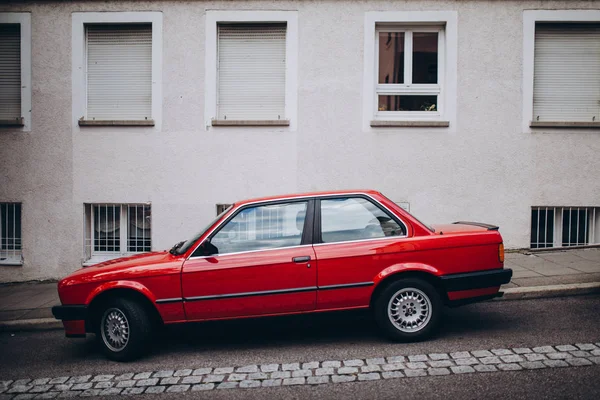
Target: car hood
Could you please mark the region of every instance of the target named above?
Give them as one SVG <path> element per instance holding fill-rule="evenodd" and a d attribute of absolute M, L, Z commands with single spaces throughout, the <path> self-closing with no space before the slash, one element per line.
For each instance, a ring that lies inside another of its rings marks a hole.
<path fill-rule="evenodd" d="M 175 256 L 166 251 L 161 251 L 134 255 L 110 260 L 77 270 L 62 280 L 59 285 L 70 284 L 88 283 L 93 281 L 121 279 L 130 279 L 142 275 L 146 276 L 173 272 L 181 267 L 182 260 L 182 256 Z"/>

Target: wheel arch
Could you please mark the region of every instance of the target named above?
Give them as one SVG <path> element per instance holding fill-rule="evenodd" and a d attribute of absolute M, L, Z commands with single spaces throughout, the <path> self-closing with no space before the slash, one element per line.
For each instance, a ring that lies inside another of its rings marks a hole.
<path fill-rule="evenodd" d="M 411 264 L 406 265 L 398 265 L 385 270 L 378 274 L 374 281 L 375 287 L 372 293 L 370 301 L 370 307 L 372 307 L 375 301 L 382 291 L 394 282 L 403 279 L 413 278 L 416 279 L 420 279 L 430 284 L 435 288 L 444 304 L 448 303 L 448 296 L 439 277 L 440 273 L 436 268 L 422 264 L 421 265 Z"/>
<path fill-rule="evenodd" d="M 129 285 L 121 285 L 115 284 L 99 288 L 91 294 L 87 303 L 88 313 L 88 317 L 86 321 L 86 332 L 95 332 L 97 317 L 104 305 L 112 299 L 119 298 L 125 298 L 140 304 L 146 310 L 152 321 L 159 324 L 163 323 L 162 318 L 151 297 L 146 293 L 135 286 Z M 144 287 L 147 291 L 148 289 Z"/>

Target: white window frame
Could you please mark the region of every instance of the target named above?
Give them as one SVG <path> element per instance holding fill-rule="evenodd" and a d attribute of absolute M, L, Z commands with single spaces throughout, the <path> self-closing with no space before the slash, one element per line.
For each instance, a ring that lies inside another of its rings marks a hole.
<path fill-rule="evenodd" d="M 148 126 L 147 129 L 160 130 L 162 125 L 162 53 L 163 41 L 162 37 L 163 27 L 163 17 L 162 12 L 74 12 L 72 16 L 72 122 L 74 129 L 81 129 L 78 122 L 82 117 L 85 121 L 87 113 L 87 87 L 86 66 L 87 58 L 85 24 L 104 24 L 152 23 L 152 114 L 153 126 Z M 110 121 L 95 121 L 94 125 L 121 125 Z M 122 131 L 122 125 L 117 130 Z M 137 125 L 134 123 L 126 125 Z"/>
<path fill-rule="evenodd" d="M 540 129 L 550 128 L 554 131 L 558 130 L 572 130 L 574 128 L 596 128 L 600 127 L 600 123 L 587 123 L 567 122 L 556 125 L 550 123 L 546 125 L 532 128 L 531 124 L 534 118 L 533 111 L 534 73 L 535 27 L 537 22 L 555 22 L 559 23 L 578 22 L 600 22 L 600 10 L 525 10 L 523 13 L 523 103 L 522 128 L 524 133 L 540 132 Z"/>
<path fill-rule="evenodd" d="M 19 131 L 30 132 L 32 123 L 31 118 L 32 101 L 31 90 L 31 14 L 28 12 L 0 12 L 0 24 L 20 24 L 21 46 L 20 53 L 21 67 L 21 116 L 23 119 L 23 126 L 10 126 L 10 129 L 21 130 Z"/>
<path fill-rule="evenodd" d="M 297 130 L 297 122 L 298 50 L 298 11 L 260 11 L 210 10 L 206 12 L 205 33 L 205 78 L 204 82 L 205 96 L 205 127 L 208 131 L 214 126 L 212 121 L 217 119 L 217 95 L 218 91 L 217 68 L 218 59 L 217 48 L 217 24 L 222 23 L 238 22 L 257 23 L 286 23 L 286 46 L 285 111 L 284 120 L 289 121 L 289 126 L 283 126 L 277 121 L 237 121 L 227 126 L 254 126 L 261 125 L 264 132 L 264 126 L 274 126 L 274 129 L 282 129 L 293 131 Z"/>
<path fill-rule="evenodd" d="M 444 127 L 450 130 L 454 130 L 456 119 L 457 77 L 457 11 L 416 11 L 406 12 L 365 12 L 363 96 L 363 131 L 370 131 L 377 126 L 420 127 Z M 394 85 L 378 83 L 378 35 L 379 31 L 409 32 L 405 36 L 405 84 Z M 412 77 L 412 31 L 425 32 L 440 32 L 438 39 L 438 91 L 433 84 L 407 84 L 406 76 Z M 430 94 L 438 96 L 438 112 L 378 112 L 378 94 L 391 94 Z"/>
<path fill-rule="evenodd" d="M 128 210 L 129 206 L 149 206 L 152 219 L 152 208 L 150 203 L 86 203 L 84 209 L 84 221 L 89 220 L 89 226 L 84 224 L 84 228 L 90 231 L 84 233 L 84 261 L 83 265 L 87 266 L 117 258 L 142 253 L 144 252 L 134 252 L 128 251 L 129 227 Z M 94 251 L 95 227 L 94 208 L 102 206 L 112 206 L 120 208 L 119 216 L 120 228 L 119 245 L 120 251 Z M 88 235 L 89 235 L 89 257 L 85 255 L 88 250 L 85 248 L 88 244 L 85 242 Z M 152 251 L 152 239 L 153 231 L 150 226 L 150 241 L 151 247 L 150 251 Z M 90 216 L 86 215 L 89 206 Z"/>

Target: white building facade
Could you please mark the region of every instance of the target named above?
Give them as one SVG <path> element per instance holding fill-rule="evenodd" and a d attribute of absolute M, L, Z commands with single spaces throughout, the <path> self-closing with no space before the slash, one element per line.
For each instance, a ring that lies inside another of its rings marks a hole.
<path fill-rule="evenodd" d="M 600 243 L 600 1 L 297 1 L 135 1 L 9 2 L 0 6 L 0 282 L 57 279 L 82 266 L 127 254 L 164 249 L 204 228 L 221 206 L 249 197 L 320 190 L 373 188 L 380 191 L 426 222 L 477 221 L 499 225 L 507 248 L 556 247 Z"/>

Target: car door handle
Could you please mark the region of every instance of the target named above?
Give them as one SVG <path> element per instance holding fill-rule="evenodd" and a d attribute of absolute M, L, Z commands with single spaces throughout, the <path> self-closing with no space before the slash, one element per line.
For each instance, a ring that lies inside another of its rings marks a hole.
<path fill-rule="evenodd" d="M 309 256 L 298 256 L 300 257 L 296 257 L 292 258 L 292 261 L 296 263 L 302 263 L 307 262 L 311 260 L 311 257 Z"/>

